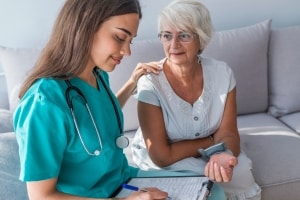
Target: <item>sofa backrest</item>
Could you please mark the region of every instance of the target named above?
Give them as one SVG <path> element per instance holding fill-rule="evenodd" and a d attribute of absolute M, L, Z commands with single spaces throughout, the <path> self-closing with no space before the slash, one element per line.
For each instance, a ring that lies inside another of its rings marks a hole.
<path fill-rule="evenodd" d="M 240 115 L 267 111 L 270 101 L 270 107 L 269 112 L 275 116 L 281 116 L 296 111 L 300 111 L 300 92 L 299 88 L 300 82 L 299 76 L 300 72 L 300 42 L 299 38 L 300 32 L 300 27 L 293 27 L 270 30 L 271 19 L 250 26 L 226 31 L 216 32 L 211 41 L 203 53 L 204 56 L 212 57 L 227 62 L 234 72 L 237 82 L 237 94 L 238 114 Z M 10 102 L 10 108 L 13 110 L 17 103 L 17 98 L 18 88 L 39 54 L 40 50 L 36 49 L 17 49 L 0 47 L 0 63 L 4 69 Z M 163 49 L 158 39 L 151 40 L 136 40 L 131 47 L 132 55 L 123 59 L 121 64 L 117 66 L 115 70 L 110 73 L 110 82 L 114 93 L 127 81 L 138 62 L 146 62 L 159 60 L 164 57 Z M 137 129 L 138 123 L 136 105 L 136 101 L 132 96 L 124 108 L 125 131 Z"/>
<path fill-rule="evenodd" d="M 133 41 L 133 44 L 131 46 L 131 56 L 125 57 L 122 61 L 120 65 L 118 65 L 114 71 L 110 73 L 110 81 L 111 87 L 114 92 L 117 92 L 121 87 L 129 78 L 132 72 L 136 66 L 139 62 L 143 62 L 158 61 L 164 57 L 164 52 L 161 44 L 158 39 L 153 39 L 151 40 L 147 40 Z M 123 109 L 124 117 L 124 123 L 125 125 L 124 130 L 126 131 L 133 130 L 137 129 L 138 125 L 136 101 L 132 96 L 126 104 Z"/>
<path fill-rule="evenodd" d="M 234 72 L 237 82 L 237 94 L 238 114 L 245 114 L 261 112 L 266 112 L 268 108 L 268 66 L 267 55 L 269 40 L 271 20 L 266 20 L 251 26 L 227 31 L 216 32 L 211 41 L 203 53 L 204 56 L 212 57 L 227 62 Z M 158 39 L 154 39 L 152 40 L 148 40 L 136 41 L 132 46 L 132 55 L 123 59 L 122 63 L 110 74 L 111 85 L 115 93 L 129 77 L 132 71 L 138 62 L 146 62 L 159 60 L 164 57 L 163 49 Z M 136 100 L 131 98 L 124 108 L 125 130 L 135 130 L 138 126 L 138 122 L 136 112 Z"/>
<path fill-rule="evenodd" d="M 237 92 L 238 114 L 244 114 L 260 112 L 265 112 L 268 108 L 268 82 L 267 55 L 271 20 L 267 20 L 251 26 L 225 31 L 216 32 L 211 41 L 203 53 L 204 56 L 212 57 L 227 62 L 234 72 L 237 82 Z M 10 104 L 10 108 L 13 110 L 17 104 L 17 98 L 18 88 L 22 82 L 23 78 L 34 63 L 39 53 L 39 49 L 17 49 L 0 47 L 0 63 L 2 64 L 6 77 Z M 136 66 L 138 62 L 146 62 L 159 60 L 164 57 L 163 49 L 158 39 L 135 41 L 131 47 L 132 55 L 123 59 L 121 64 L 110 74 L 110 81 L 113 91 L 116 92 L 125 82 L 130 76 L 133 70 Z M 136 100 L 132 97 L 124 108 L 125 130 L 133 130 L 138 127 L 138 123 L 136 111 Z"/>

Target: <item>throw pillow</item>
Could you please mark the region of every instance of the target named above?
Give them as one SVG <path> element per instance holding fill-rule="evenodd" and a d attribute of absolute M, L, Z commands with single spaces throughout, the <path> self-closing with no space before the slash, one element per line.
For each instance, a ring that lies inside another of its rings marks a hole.
<path fill-rule="evenodd" d="M 0 63 L 2 67 L 6 77 L 7 90 L 10 103 L 11 102 L 16 102 L 18 98 L 18 95 L 11 96 L 13 91 L 15 87 L 22 84 L 24 80 L 24 79 L 32 67 L 33 67 L 40 52 L 40 49 L 13 48 L 3 47 L 0 46 Z M 15 106 L 16 105 L 9 105 L 12 112 Z M 15 95 L 19 92 L 14 91 Z"/>
<path fill-rule="evenodd" d="M 271 20 L 266 20 L 250 26 L 224 31 L 216 32 L 205 50 L 204 50 L 203 55 L 224 61 L 231 67 L 235 75 L 237 86 L 237 104 L 238 114 L 246 114 L 266 111 L 268 107 L 268 68 L 267 56 L 269 40 Z"/>
<path fill-rule="evenodd" d="M 280 117 L 290 113 L 300 111 L 300 77 L 299 79 L 300 71 L 300 26 L 294 26 L 285 28 L 277 29 L 271 31 L 269 53 L 270 82 L 270 106 L 269 111 L 273 116 Z"/>

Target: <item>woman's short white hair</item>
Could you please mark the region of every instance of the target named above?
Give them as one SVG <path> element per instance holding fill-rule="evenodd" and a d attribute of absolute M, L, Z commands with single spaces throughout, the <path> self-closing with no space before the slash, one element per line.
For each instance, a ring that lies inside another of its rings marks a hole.
<path fill-rule="evenodd" d="M 201 48 L 199 52 L 202 52 L 209 42 L 212 36 L 213 30 L 210 14 L 207 8 L 201 3 L 197 0 L 176 0 L 171 2 L 168 6 L 163 9 L 159 16 L 158 21 L 158 30 L 159 32 L 163 31 L 164 26 L 168 26 L 173 29 L 177 29 L 183 31 L 192 32 L 198 34 Z"/>

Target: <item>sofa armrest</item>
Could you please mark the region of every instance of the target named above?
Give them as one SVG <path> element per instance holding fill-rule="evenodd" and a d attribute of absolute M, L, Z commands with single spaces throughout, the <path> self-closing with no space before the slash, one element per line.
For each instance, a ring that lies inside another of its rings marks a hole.
<path fill-rule="evenodd" d="M 0 133 L 13 132 L 14 128 L 13 130 L 13 113 L 11 111 L 3 109 L 0 109 Z"/>
<path fill-rule="evenodd" d="M 28 198 L 26 188 L 26 184 L 19 180 L 20 166 L 19 156 L 18 151 L 18 145 L 16 139 L 15 132 L 8 132 L 6 133 L 0 133 L 0 199 L 18 199 L 27 200 Z"/>

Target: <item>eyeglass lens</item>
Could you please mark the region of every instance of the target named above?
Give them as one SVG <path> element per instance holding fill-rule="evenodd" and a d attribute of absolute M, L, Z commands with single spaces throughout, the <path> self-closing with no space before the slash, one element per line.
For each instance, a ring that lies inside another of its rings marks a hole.
<path fill-rule="evenodd" d="M 166 42 L 168 42 L 172 41 L 175 36 L 176 38 L 179 42 L 191 42 L 193 39 L 195 34 L 191 33 L 181 32 L 183 33 L 174 34 L 162 32 L 158 35 L 161 41 L 165 43 Z"/>

